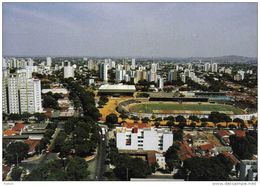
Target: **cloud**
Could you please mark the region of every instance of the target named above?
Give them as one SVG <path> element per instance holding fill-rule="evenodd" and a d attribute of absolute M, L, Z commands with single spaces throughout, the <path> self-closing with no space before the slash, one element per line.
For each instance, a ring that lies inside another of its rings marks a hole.
<path fill-rule="evenodd" d="M 3 10 L 3 55 L 84 55 L 111 56 L 115 55 L 124 56 L 175 56 L 179 57 L 194 56 L 211 56 L 233 54 L 251 56 L 257 56 L 257 4 L 253 3 L 17 3 L 4 3 Z"/>

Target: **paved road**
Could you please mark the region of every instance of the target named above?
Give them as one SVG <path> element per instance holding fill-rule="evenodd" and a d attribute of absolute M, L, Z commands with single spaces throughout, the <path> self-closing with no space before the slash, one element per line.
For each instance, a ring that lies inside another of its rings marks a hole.
<path fill-rule="evenodd" d="M 107 132 L 106 131 L 105 135 L 102 135 L 98 149 L 97 160 L 96 168 L 96 172 L 95 177 L 97 181 L 101 181 L 103 180 L 103 176 L 105 169 L 105 162 L 107 154 L 106 153 L 107 136 Z"/>
<path fill-rule="evenodd" d="M 30 171 L 31 171 L 39 166 L 52 160 L 54 160 L 58 158 L 57 153 L 45 153 L 43 154 L 37 159 L 31 161 L 27 161 L 20 163 L 20 167 L 21 166 L 29 170 Z M 54 142 L 60 131 L 60 128 L 56 128 L 55 133 L 53 135 L 53 139 L 51 141 L 51 145 L 50 143 L 49 149 L 52 149 Z"/>

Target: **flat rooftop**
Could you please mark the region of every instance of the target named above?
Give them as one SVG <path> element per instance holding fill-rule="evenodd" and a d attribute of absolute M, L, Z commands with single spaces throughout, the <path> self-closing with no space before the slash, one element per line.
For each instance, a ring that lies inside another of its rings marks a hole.
<path fill-rule="evenodd" d="M 129 91 L 133 92 L 131 91 L 136 91 L 135 85 L 126 85 L 118 84 L 114 85 L 104 84 L 106 85 L 101 85 L 99 89 L 99 91 Z"/>

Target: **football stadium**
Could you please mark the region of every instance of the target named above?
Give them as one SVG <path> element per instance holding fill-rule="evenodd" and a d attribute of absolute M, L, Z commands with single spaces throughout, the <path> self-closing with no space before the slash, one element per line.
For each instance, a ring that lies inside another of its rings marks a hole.
<path fill-rule="evenodd" d="M 129 115 L 136 115 L 141 116 L 148 117 L 152 115 L 157 116 L 161 116 L 159 117 L 165 116 L 174 115 L 172 116 L 182 115 L 187 117 L 191 115 L 196 115 L 202 117 L 206 115 L 208 115 L 212 112 L 218 112 L 226 114 L 231 116 L 232 115 L 237 115 L 246 114 L 244 113 L 246 112 L 239 108 L 232 106 L 233 105 L 215 103 L 205 102 L 171 102 L 153 101 L 130 100 L 122 102 L 121 102 L 117 108 L 119 112 L 123 112 Z"/>

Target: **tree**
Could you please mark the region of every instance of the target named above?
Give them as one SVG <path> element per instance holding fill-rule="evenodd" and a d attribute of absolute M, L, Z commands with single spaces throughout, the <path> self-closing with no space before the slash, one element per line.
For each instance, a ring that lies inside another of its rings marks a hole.
<path fill-rule="evenodd" d="M 174 142 L 172 146 L 169 147 L 165 154 L 165 160 L 167 165 L 170 170 L 171 170 L 175 167 L 180 165 L 180 160 L 178 154 L 178 150 L 180 150 L 179 146 L 181 145 L 177 142 Z"/>
<path fill-rule="evenodd" d="M 151 120 L 147 117 L 145 117 L 141 119 L 143 123 L 146 123 L 150 121 Z"/>
<path fill-rule="evenodd" d="M 55 131 L 52 129 L 47 129 L 45 133 L 44 132 L 44 137 L 48 138 L 49 140 L 51 138 Z"/>
<path fill-rule="evenodd" d="M 67 180 L 74 181 L 78 181 L 87 180 L 89 173 L 87 170 L 88 166 L 86 161 L 82 158 L 76 157 L 69 161 L 66 167 L 66 174 Z"/>
<path fill-rule="evenodd" d="M 175 120 L 174 116 L 169 116 L 163 119 L 167 120 L 172 121 L 174 122 Z"/>
<path fill-rule="evenodd" d="M 176 122 L 186 122 L 186 120 L 183 116 L 179 115 L 176 117 Z"/>
<path fill-rule="evenodd" d="M 17 166 L 15 166 L 12 170 L 11 175 L 12 181 L 20 181 L 21 175 L 23 171 L 23 169 Z"/>
<path fill-rule="evenodd" d="M 196 116 L 189 116 L 189 120 L 196 121 L 194 122 L 199 122 L 201 120 Z"/>
<path fill-rule="evenodd" d="M 206 122 L 202 122 L 201 125 L 201 127 L 206 127 L 207 125 L 207 123 Z"/>
<path fill-rule="evenodd" d="M 103 102 L 105 105 L 109 100 L 107 96 L 106 96 L 101 96 L 99 100 Z"/>
<path fill-rule="evenodd" d="M 139 117 L 135 116 L 132 116 L 131 119 L 137 121 L 139 120 Z"/>
<path fill-rule="evenodd" d="M 160 126 L 160 122 L 158 121 L 156 121 L 154 125 L 155 125 L 156 129 L 157 128 Z"/>
<path fill-rule="evenodd" d="M 53 151 L 54 152 L 59 152 L 61 151 L 61 147 L 62 147 L 64 143 L 66 138 L 67 138 L 67 136 L 65 132 L 60 132 L 58 136 L 56 138 L 54 142 Z"/>
<path fill-rule="evenodd" d="M 229 180 L 229 176 L 231 169 L 231 164 L 224 156 L 220 155 L 217 155 L 219 156 L 208 158 L 195 157 L 193 158 L 187 159 L 184 161 L 182 170 L 185 176 L 184 178 L 185 180 L 194 181 L 225 181 Z"/>
<path fill-rule="evenodd" d="M 15 114 L 11 113 L 8 117 L 9 120 L 21 120 L 22 118 L 23 117 L 19 114 Z"/>
<path fill-rule="evenodd" d="M 131 177 L 132 178 L 144 178 L 151 173 L 151 170 L 149 166 L 143 159 L 139 158 L 133 158 L 123 155 L 119 155 L 118 161 L 116 165 L 116 168 L 113 170 L 116 176 L 121 180 L 125 180 L 129 181 Z"/>
<path fill-rule="evenodd" d="M 196 123 L 192 122 L 190 125 L 191 128 L 192 126 L 192 129 L 195 129 L 196 125 Z"/>
<path fill-rule="evenodd" d="M 19 163 L 19 162 L 28 156 L 29 146 L 29 145 L 23 142 L 19 141 L 15 141 L 8 145 L 6 149 L 6 160 L 8 164 L 15 164 Z"/>
<path fill-rule="evenodd" d="M 118 118 L 116 114 L 113 113 L 106 116 L 106 123 L 114 124 L 118 123 Z"/>
<path fill-rule="evenodd" d="M 53 97 L 57 100 L 63 98 L 63 95 L 58 93 L 54 93 L 56 94 L 53 94 Z"/>
<path fill-rule="evenodd" d="M 44 113 L 36 113 L 33 115 L 37 118 L 38 122 L 44 121 L 46 119 L 46 115 L 45 117 Z"/>
<path fill-rule="evenodd" d="M 48 95 L 43 98 L 43 102 L 42 106 L 45 108 L 48 108 L 59 109 L 58 103 L 56 99 L 52 96 L 50 95 Z"/>
<path fill-rule="evenodd" d="M 244 159 L 249 159 L 254 155 L 252 154 L 257 154 L 257 142 L 256 138 L 253 137 L 249 135 L 246 135 L 246 137 L 240 137 L 235 135 L 231 135 L 229 138 L 230 142 L 230 146 L 231 146 L 233 151 L 239 158 L 243 160 Z"/>
<path fill-rule="evenodd" d="M 178 130 L 174 130 L 173 133 L 173 139 L 176 141 L 182 141 L 183 139 L 183 130 L 181 129 L 176 129 Z"/>
<path fill-rule="evenodd" d="M 223 113 L 215 112 L 211 112 L 211 113 L 208 118 L 208 120 L 216 124 L 216 123 L 223 122 L 231 122 L 232 120 L 230 117 Z"/>
<path fill-rule="evenodd" d="M 167 127 L 168 125 L 171 129 L 174 125 L 174 122 L 172 120 L 168 120 L 166 124 L 167 124 Z"/>
<path fill-rule="evenodd" d="M 32 170 L 29 175 L 26 175 L 24 179 L 26 181 L 78 181 L 87 180 L 88 178 L 89 173 L 87 170 L 88 167 L 86 162 L 84 159 L 77 157 L 73 157 L 75 158 L 68 158 L 64 160 L 54 160 L 47 163 L 41 165 L 35 169 Z"/>

